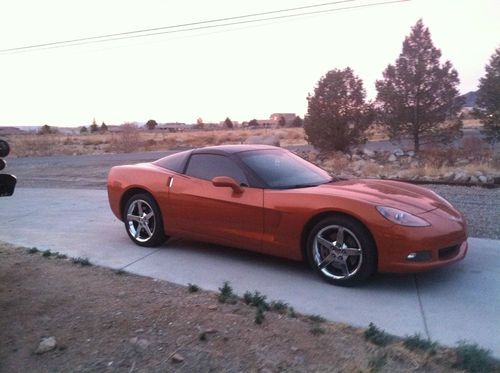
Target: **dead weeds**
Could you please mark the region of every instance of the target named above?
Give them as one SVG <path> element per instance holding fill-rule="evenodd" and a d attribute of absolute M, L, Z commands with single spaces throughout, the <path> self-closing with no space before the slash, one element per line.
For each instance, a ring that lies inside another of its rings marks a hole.
<path fill-rule="evenodd" d="M 432 355 L 420 349 L 408 349 L 398 338 L 382 347 L 365 339 L 366 331 L 343 324 L 326 322 L 322 319 L 286 313 L 280 308 L 276 310 L 248 306 L 238 297 L 235 302 L 218 303 L 217 294 L 170 283 L 123 273 L 119 277 L 114 271 L 94 266 L 82 268 L 54 256 L 42 257 L 39 252 L 29 253 L 25 250 L 6 244 L 0 244 L 0 328 L 3 336 L 0 340 L 0 371 L 7 371 L 141 371 L 180 371 L 184 372 L 233 371 L 315 371 L 322 372 L 341 371 L 352 372 L 391 371 L 408 372 L 413 371 L 440 372 L 453 371 L 452 364 L 460 362 L 454 349 L 437 347 Z M 47 340 L 48 336 L 56 338 L 56 346 L 44 353 L 35 354 L 41 340 Z M 492 369 L 499 369 L 496 361 Z M 227 293 L 228 284 L 222 288 Z"/>

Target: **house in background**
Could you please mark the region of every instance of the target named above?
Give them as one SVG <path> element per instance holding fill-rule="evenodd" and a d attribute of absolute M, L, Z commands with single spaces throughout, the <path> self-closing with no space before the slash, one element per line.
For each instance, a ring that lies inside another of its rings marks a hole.
<path fill-rule="evenodd" d="M 281 117 L 283 117 L 285 121 L 285 126 L 290 125 L 292 124 L 296 117 L 296 114 L 294 113 L 272 113 L 270 117 L 271 122 L 275 123 L 273 124 L 278 124 L 279 122 Z"/>
<path fill-rule="evenodd" d="M 155 128 L 158 130 L 162 130 L 170 132 L 183 132 L 187 129 L 188 129 L 187 125 L 185 123 L 175 122 L 173 123 L 166 123 L 160 124 Z"/>

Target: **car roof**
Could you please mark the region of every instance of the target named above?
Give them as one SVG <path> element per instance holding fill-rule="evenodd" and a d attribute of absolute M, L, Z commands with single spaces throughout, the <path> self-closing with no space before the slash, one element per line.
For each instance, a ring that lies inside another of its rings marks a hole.
<path fill-rule="evenodd" d="M 211 146 L 199 148 L 193 150 L 193 154 L 200 153 L 212 153 L 227 154 L 231 154 L 248 151 L 257 150 L 271 150 L 282 149 L 274 146 L 265 145 L 245 144 L 239 144 L 237 145 L 227 145 Z"/>

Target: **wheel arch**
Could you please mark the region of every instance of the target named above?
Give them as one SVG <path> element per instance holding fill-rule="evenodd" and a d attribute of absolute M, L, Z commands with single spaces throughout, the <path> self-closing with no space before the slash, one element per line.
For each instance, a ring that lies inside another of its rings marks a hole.
<path fill-rule="evenodd" d="M 124 210 L 128 200 L 133 196 L 137 194 L 146 194 L 148 195 L 158 204 L 152 193 L 147 190 L 143 188 L 137 187 L 132 187 L 123 193 L 120 200 L 120 215 L 123 221 L 123 218 Z M 160 212 L 161 214 L 161 210 L 160 208 Z"/>
<path fill-rule="evenodd" d="M 309 234 L 316 224 L 323 220 L 327 218 L 334 217 L 343 217 L 348 218 L 355 221 L 361 225 L 366 231 L 366 232 L 370 237 L 374 245 L 375 249 L 375 263 L 377 269 L 378 267 L 378 250 L 375 238 L 370 230 L 364 222 L 352 215 L 343 212 L 335 211 L 324 211 L 311 217 L 305 225 L 301 233 L 301 241 L 300 239 L 302 259 L 307 261 L 307 242 Z"/>

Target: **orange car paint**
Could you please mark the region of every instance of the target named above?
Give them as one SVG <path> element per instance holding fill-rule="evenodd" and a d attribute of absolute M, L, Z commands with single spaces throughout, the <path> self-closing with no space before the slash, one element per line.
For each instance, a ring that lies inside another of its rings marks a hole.
<path fill-rule="evenodd" d="M 136 165 L 112 167 L 108 180 L 108 192 L 111 209 L 118 219 L 123 220 L 123 206 L 130 191 L 140 189 L 152 195 L 160 206 L 165 232 L 169 235 L 182 237 L 241 248 L 296 260 L 303 260 L 303 247 L 310 222 L 324 214 L 346 214 L 358 220 L 366 226 L 375 241 L 378 254 L 378 272 L 416 272 L 446 265 L 464 258 L 467 250 L 467 237 L 464 217 L 449 204 L 426 189 L 413 185 L 396 182 L 369 180 L 349 180 L 310 188 L 275 190 L 244 187 L 242 193 L 237 193 L 230 187 L 217 187 L 211 182 L 176 173 L 150 163 Z M 402 209 L 419 216 L 431 223 L 430 227 L 405 227 L 397 225 L 383 218 L 376 209 L 375 205 L 386 205 Z M 425 249 L 431 252 L 432 260 L 424 262 L 410 262 L 406 260 L 408 253 Z M 438 250 L 456 245 L 460 248 L 453 258 L 439 259 Z"/>

